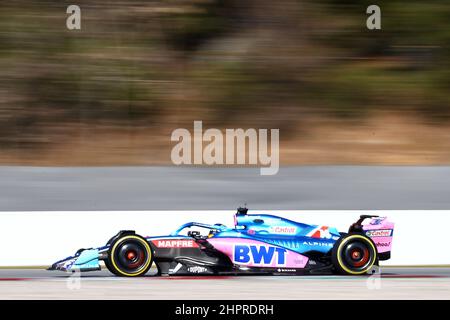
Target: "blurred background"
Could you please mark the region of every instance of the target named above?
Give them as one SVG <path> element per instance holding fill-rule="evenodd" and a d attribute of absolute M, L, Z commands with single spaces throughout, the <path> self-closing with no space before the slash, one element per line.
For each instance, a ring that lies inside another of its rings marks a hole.
<path fill-rule="evenodd" d="M 170 164 L 170 133 L 180 126 L 192 130 L 193 120 L 203 120 L 203 128 L 280 128 L 280 165 L 312 164 L 450 164 L 450 51 L 450 6 L 447 0 L 414 1 L 316 0 L 188 0 L 142 1 L 99 0 L 95 1 L 11 0 L 0 2 L 0 165 L 70 166 L 103 165 L 143 165 Z M 81 30 L 68 30 L 66 9 L 71 3 L 81 6 Z M 366 8 L 373 3 L 381 7 L 381 30 L 368 30 Z"/>

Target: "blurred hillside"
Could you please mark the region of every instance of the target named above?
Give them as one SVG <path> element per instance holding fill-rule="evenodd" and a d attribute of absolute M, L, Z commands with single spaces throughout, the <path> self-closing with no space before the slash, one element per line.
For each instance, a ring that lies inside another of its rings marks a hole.
<path fill-rule="evenodd" d="M 0 2 L 0 164 L 70 165 L 149 164 L 170 163 L 170 131 L 182 127 L 191 129 L 193 120 L 204 120 L 204 127 L 231 128 L 280 128 L 282 164 L 323 163 L 417 164 L 422 163 L 450 163 L 450 51 L 450 6 L 447 0 L 414 1 L 380 0 L 375 3 L 382 9 L 382 30 L 369 31 L 366 27 L 366 9 L 373 1 L 355 0 L 279 0 L 207 0 L 133 1 L 105 0 L 90 1 L 13 0 Z M 82 13 L 82 30 L 66 30 L 66 7 L 71 4 L 80 5 Z"/>

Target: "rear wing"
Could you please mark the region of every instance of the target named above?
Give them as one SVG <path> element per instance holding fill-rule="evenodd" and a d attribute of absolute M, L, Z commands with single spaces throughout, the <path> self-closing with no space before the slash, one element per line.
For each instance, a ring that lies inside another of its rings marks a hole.
<path fill-rule="evenodd" d="M 380 260 L 388 260 L 391 255 L 391 251 L 394 228 L 394 222 L 389 221 L 387 217 L 382 217 L 375 215 L 361 215 L 359 219 L 349 227 L 349 233 L 352 232 L 362 233 L 373 240 L 377 248 L 378 254 Z M 369 223 L 363 224 L 366 220 L 366 219 L 370 219 Z"/>
<path fill-rule="evenodd" d="M 371 218 L 379 218 L 379 216 L 377 215 L 360 215 L 360 217 L 356 222 L 351 225 L 348 232 L 350 233 L 353 232 L 363 232 L 363 228 L 362 224 L 366 219 Z"/>

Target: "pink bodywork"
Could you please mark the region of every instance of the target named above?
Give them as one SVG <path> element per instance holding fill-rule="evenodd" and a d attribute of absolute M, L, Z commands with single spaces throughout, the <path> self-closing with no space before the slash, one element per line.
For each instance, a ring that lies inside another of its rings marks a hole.
<path fill-rule="evenodd" d="M 379 253 L 382 253 L 391 251 L 393 235 L 394 227 L 394 223 L 388 221 L 386 217 L 382 217 L 380 218 L 372 218 L 368 224 L 363 225 L 363 229 L 366 235 L 370 237 L 374 242 L 376 246 Z"/>
<path fill-rule="evenodd" d="M 208 240 L 214 247 L 228 256 L 234 264 L 244 265 L 250 267 L 269 267 L 280 268 L 278 267 L 287 268 L 304 268 L 308 261 L 308 257 L 302 255 L 293 251 L 286 249 L 285 258 L 285 264 L 279 264 L 275 255 L 273 257 L 270 263 L 259 263 L 257 264 L 253 262 L 253 258 L 249 263 L 243 263 L 234 261 L 235 247 L 240 245 L 255 246 L 263 246 L 267 248 L 272 247 L 279 248 L 279 247 L 255 240 L 248 239 L 226 238 L 212 238 Z"/>

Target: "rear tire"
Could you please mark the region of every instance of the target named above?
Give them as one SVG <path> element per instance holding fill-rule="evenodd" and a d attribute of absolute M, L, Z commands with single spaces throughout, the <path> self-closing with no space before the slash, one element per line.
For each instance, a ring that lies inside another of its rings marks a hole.
<path fill-rule="evenodd" d="M 108 253 L 108 257 L 105 261 L 105 265 L 110 272 L 118 276 L 125 276 L 130 277 L 143 276 L 151 267 L 153 260 L 153 253 L 150 245 L 145 238 L 142 237 L 135 234 L 126 234 L 111 241 Z"/>
<path fill-rule="evenodd" d="M 370 272 L 375 264 L 377 264 L 378 258 L 377 248 L 371 239 L 361 234 L 354 234 L 348 234 L 340 238 L 335 244 L 332 250 L 332 262 L 338 273 L 349 275 L 362 275 Z"/>

